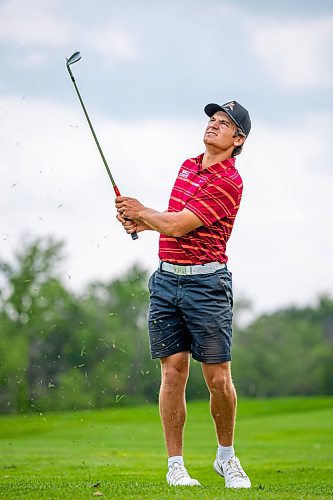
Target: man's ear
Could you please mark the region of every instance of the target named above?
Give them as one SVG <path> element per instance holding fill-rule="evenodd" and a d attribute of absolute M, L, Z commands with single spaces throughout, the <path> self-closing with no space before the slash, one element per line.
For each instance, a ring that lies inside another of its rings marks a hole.
<path fill-rule="evenodd" d="M 235 138 L 234 142 L 234 146 L 236 147 L 241 146 L 245 141 L 246 139 L 247 138 L 241 135 L 237 135 Z"/>

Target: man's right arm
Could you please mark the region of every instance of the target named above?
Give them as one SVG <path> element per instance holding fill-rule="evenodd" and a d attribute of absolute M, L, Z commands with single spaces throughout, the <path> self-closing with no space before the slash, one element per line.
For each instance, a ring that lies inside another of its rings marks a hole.
<path fill-rule="evenodd" d="M 146 207 L 136 199 L 122 196 L 116 198 L 115 202 L 118 213 L 121 218 L 126 221 L 127 219 L 135 223 L 143 230 L 148 227 L 160 233 L 173 237 L 180 237 L 203 225 L 203 223 L 198 216 L 185 208 L 178 212 L 159 212 L 150 208 Z M 135 231 L 132 225 L 131 229 L 126 229 L 128 233 Z M 126 224 L 125 228 L 130 226 Z"/>
<path fill-rule="evenodd" d="M 147 225 L 152 229 L 160 233 L 176 238 L 181 237 L 190 232 L 198 227 L 203 225 L 202 221 L 192 212 L 186 209 L 186 208 L 178 212 L 159 212 L 147 207 L 143 207 L 139 211 L 136 219 L 139 223 L 142 222 Z"/>

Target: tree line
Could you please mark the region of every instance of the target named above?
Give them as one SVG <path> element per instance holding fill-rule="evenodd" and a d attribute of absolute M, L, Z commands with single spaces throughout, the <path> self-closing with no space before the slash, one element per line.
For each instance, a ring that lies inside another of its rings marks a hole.
<path fill-rule="evenodd" d="M 149 298 L 147 287 L 147 271 L 135 265 L 120 278 L 105 282 L 97 281 L 89 284 L 80 296 L 70 291 L 59 277 L 58 270 L 62 257 L 63 243 L 48 239 L 31 241 L 22 247 L 11 262 L 0 261 L 0 412 L 5 413 L 93 408 L 98 408 L 157 401 L 160 376 L 159 362 L 150 358 L 146 320 Z M 333 394 L 333 300 L 326 296 L 318 299 L 316 305 L 305 307 L 290 307 L 259 316 L 246 326 L 240 326 L 237 317 L 244 303 L 237 303 L 235 308 L 233 360 L 233 377 L 240 396 L 254 397 Z M 202 376 L 200 363 L 192 362 L 187 392 L 187 399 L 207 398 L 207 390 Z"/>

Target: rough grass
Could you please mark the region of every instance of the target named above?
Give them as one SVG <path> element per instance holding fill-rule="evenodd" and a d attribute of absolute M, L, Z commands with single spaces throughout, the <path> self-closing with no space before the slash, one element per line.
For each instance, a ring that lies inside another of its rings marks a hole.
<path fill-rule="evenodd" d="M 157 406 L 147 406 L 132 408 L 116 408 L 98 411 L 0 417 L 0 497 L 8 499 L 20 498 L 33 499 L 79 499 L 102 495 L 107 498 L 166 498 L 170 497 L 216 499 L 222 496 L 253 499 L 280 498 L 290 499 L 333 498 L 333 398 L 291 398 L 287 399 L 239 401 L 236 448 L 243 466 L 252 480 L 253 488 L 249 491 L 225 491 L 223 479 L 216 475 L 212 468 L 216 447 L 215 437 L 207 402 L 189 403 L 187 425 L 185 435 L 185 460 L 190 473 L 202 483 L 203 488 L 170 488 L 165 483 L 166 459 Z"/>

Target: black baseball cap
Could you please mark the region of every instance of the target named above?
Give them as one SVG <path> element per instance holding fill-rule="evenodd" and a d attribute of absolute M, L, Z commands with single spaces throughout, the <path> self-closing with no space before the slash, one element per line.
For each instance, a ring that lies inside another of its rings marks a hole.
<path fill-rule="evenodd" d="M 222 111 L 228 114 L 233 121 L 241 130 L 247 137 L 251 129 L 251 122 L 249 114 L 247 110 L 241 105 L 236 101 L 231 101 L 221 105 L 213 103 L 207 104 L 204 109 L 205 113 L 210 117 L 214 115 L 217 111 Z"/>

